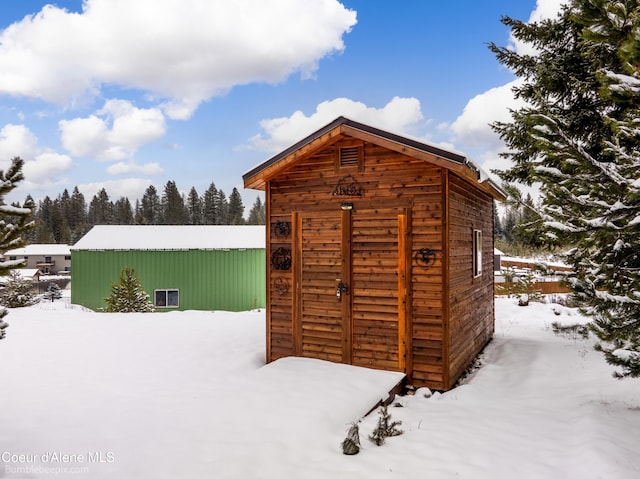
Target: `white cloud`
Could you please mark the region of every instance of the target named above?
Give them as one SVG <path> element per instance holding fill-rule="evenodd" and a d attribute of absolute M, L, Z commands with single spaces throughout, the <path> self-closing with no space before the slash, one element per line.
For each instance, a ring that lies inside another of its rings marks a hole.
<path fill-rule="evenodd" d="M 342 37 L 356 22 L 356 12 L 347 9 L 336 0 L 266 0 L 246 2 L 230 2 L 226 0 L 135 0 L 84 0 L 82 13 L 71 13 L 49 4 L 36 15 L 15 23 L 0 33 L 0 93 L 40 98 L 48 102 L 71 103 L 97 95 L 104 84 L 150 92 L 159 99 L 167 100 L 165 113 L 173 118 L 187 118 L 202 101 L 224 92 L 236 85 L 257 82 L 280 82 L 297 71 L 304 77 L 312 76 L 322 58 L 344 49 Z"/>
<path fill-rule="evenodd" d="M 143 178 L 126 178 L 128 179 L 112 180 L 101 182 L 86 183 L 78 185 L 78 189 L 85 197 L 88 204 L 100 189 L 104 188 L 108 194 L 111 201 L 115 201 L 122 197 L 127 197 L 133 205 L 136 199 L 141 198 L 147 187 L 151 184 L 151 180 Z"/>
<path fill-rule="evenodd" d="M 546 19 L 552 19 L 556 17 L 561 10 L 562 6 L 568 3 L 569 0 L 537 0 L 536 7 L 531 14 L 528 23 L 539 22 Z M 535 54 L 535 50 L 532 46 L 517 39 L 511 35 L 510 38 L 509 45 L 513 50 L 519 54 Z"/>
<path fill-rule="evenodd" d="M 126 100 L 111 100 L 105 102 L 104 107 L 94 115 L 88 117 L 59 121 L 62 145 L 74 156 L 93 158 L 103 161 L 117 161 L 133 157 L 138 148 L 159 138 L 166 133 L 166 124 L 164 116 L 158 108 L 143 109 L 137 108 Z"/>
<path fill-rule="evenodd" d="M 511 121 L 510 109 L 518 109 L 525 104 L 520 100 L 516 100 L 512 91 L 513 87 L 519 84 L 522 80 L 515 80 L 507 84 L 491 89 L 469 100 L 462 113 L 450 126 L 458 141 L 467 147 L 475 148 L 482 147 L 493 150 L 503 144 L 498 135 L 491 128 L 489 124 L 498 121 L 506 122 Z"/>
<path fill-rule="evenodd" d="M 73 166 L 73 161 L 69 156 L 50 151 L 46 151 L 36 156 L 34 160 L 26 162 L 23 170 L 26 180 L 37 185 L 47 182 L 56 177 L 69 171 Z"/>
<path fill-rule="evenodd" d="M 395 97 L 382 108 L 374 108 L 347 98 L 340 98 L 320 103 L 317 107 L 315 112 L 308 116 L 298 110 L 289 117 L 285 117 L 261 120 L 260 127 L 264 132 L 251 138 L 248 147 L 271 152 L 279 151 L 302 139 L 340 116 L 344 116 L 355 121 L 359 121 L 385 130 L 407 135 L 412 133 L 418 128 L 423 117 L 419 100 L 412 98 L 405 98 Z"/>
<path fill-rule="evenodd" d="M 113 175 L 123 174 L 140 173 L 148 175 L 158 175 L 163 173 L 164 171 L 160 165 L 156 162 L 144 164 L 145 165 L 138 165 L 134 163 L 129 163 L 119 162 L 107 168 L 107 172 Z"/>
<path fill-rule="evenodd" d="M 18 156 L 25 160 L 33 159 L 37 153 L 38 147 L 38 138 L 24 125 L 6 124 L 0 131 L 0 168 L 5 169 L 10 163 L 11 159 Z"/>
<path fill-rule="evenodd" d="M 86 157 L 95 157 L 99 158 L 108 148 L 107 133 L 108 127 L 105 121 L 92 114 L 90 117 L 67 120 L 60 120 L 59 127 L 61 131 L 61 142 L 65 149 L 75 156 Z"/>
<path fill-rule="evenodd" d="M 529 22 L 538 22 L 542 20 L 555 18 L 560 11 L 562 6 L 568 3 L 570 0 L 537 0 L 536 7 L 529 18 Z"/>
<path fill-rule="evenodd" d="M 74 165 L 72 160 L 69 156 L 57 153 L 51 150 L 41 148 L 38 144 L 38 138 L 24 125 L 7 124 L 0 131 L 0 169 L 6 169 L 10 164 L 11 158 L 19 156 L 25 161 L 23 172 L 25 180 L 17 187 L 21 190 L 32 191 L 43 191 L 49 187 L 61 185 L 66 181 L 61 176 L 73 169 Z"/>
<path fill-rule="evenodd" d="M 468 101 L 463 111 L 449 127 L 455 137 L 456 142 L 464 145 L 465 149 L 476 149 L 480 151 L 474 160 L 486 170 L 497 169 L 507 169 L 510 165 L 509 161 L 499 157 L 499 152 L 505 151 L 505 145 L 496 133 L 491 129 L 490 124 L 498 121 L 507 122 L 512 120 L 509 110 L 516 110 L 526 105 L 523 101 L 515 98 L 512 89 L 522 83 L 522 79 L 516 79 L 505 85 L 499 86 L 477 95 Z M 530 15 L 529 22 L 536 22 L 545 19 L 553 18 L 560 12 L 562 5 L 567 3 L 567 0 L 538 0 L 535 9 Z M 535 50 L 530 45 L 517 41 L 511 36 L 509 47 L 519 54 L 535 54 Z"/>

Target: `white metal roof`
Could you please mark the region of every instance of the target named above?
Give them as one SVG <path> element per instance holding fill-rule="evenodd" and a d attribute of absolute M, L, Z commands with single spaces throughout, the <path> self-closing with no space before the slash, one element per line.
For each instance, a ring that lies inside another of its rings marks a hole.
<path fill-rule="evenodd" d="M 17 273 L 20 277 L 24 279 L 31 280 L 35 279 L 40 270 L 38 269 L 21 268 L 17 268 L 10 271 Z M 0 284 L 6 284 L 10 280 L 10 276 L 8 274 L 5 276 L 0 276 Z"/>
<path fill-rule="evenodd" d="M 4 255 L 5 257 L 12 256 L 47 256 L 70 255 L 70 245 L 52 244 L 31 244 L 21 248 L 6 251 Z"/>
<path fill-rule="evenodd" d="M 166 250 L 213 249 L 260 249 L 265 248 L 265 225 L 242 225 L 96 225 L 70 249 L 73 250 Z"/>

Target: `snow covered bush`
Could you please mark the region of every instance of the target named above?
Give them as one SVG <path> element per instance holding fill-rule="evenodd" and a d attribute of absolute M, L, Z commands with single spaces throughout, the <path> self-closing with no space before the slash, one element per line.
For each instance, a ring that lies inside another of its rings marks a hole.
<path fill-rule="evenodd" d="M 8 310 L 5 308 L 0 308 L 0 339 L 3 339 L 6 335 L 6 329 L 9 325 L 2 319 L 8 314 Z"/>
<path fill-rule="evenodd" d="M 589 337 L 589 329 L 588 325 L 578 323 L 565 325 L 559 322 L 552 322 L 551 325 L 552 329 L 556 334 L 568 336 L 568 337 L 586 339 Z"/>
<path fill-rule="evenodd" d="M 501 20 L 512 29 L 513 38 L 533 48 L 525 53 L 506 47 L 491 46 L 499 61 L 520 77 L 513 91 L 524 106 L 511 111 L 512 121 L 492 124 L 506 144 L 508 151 L 502 155 L 513 162 L 509 169 L 498 173 L 504 181 L 512 202 L 523 205 L 522 195 L 513 182 L 538 186 L 541 193 L 541 204 L 532 211 L 536 214 L 523 230 L 547 247 L 561 249 L 574 271 L 568 278 L 568 283 L 584 312 L 593 318 L 592 330 L 602 342 L 599 346 L 607 361 L 622 368 L 619 376 L 640 376 L 640 363 L 635 359 L 640 353 L 640 205 L 640 39 L 640 5 L 638 0 L 569 0 L 555 19 L 526 23 L 508 18 Z"/>
<path fill-rule="evenodd" d="M 545 298 L 541 291 L 536 286 L 535 276 L 529 270 L 524 277 L 518 279 L 513 283 L 512 290 L 513 293 L 518 300 L 518 304 L 522 306 L 528 306 L 530 301 L 539 302 L 543 302 Z"/>
<path fill-rule="evenodd" d="M 59 285 L 55 282 L 51 282 L 48 286 L 46 292 L 42 295 L 43 299 L 49 300 L 50 299 L 52 303 L 55 299 L 60 299 L 62 296 L 62 292 Z"/>
<path fill-rule="evenodd" d="M 119 282 L 113 282 L 111 288 L 111 295 L 103 300 L 108 304 L 104 311 L 111 312 L 154 312 L 155 308 L 150 302 L 150 296 L 144 290 L 138 279 L 135 275 L 135 271 L 130 268 L 126 268 L 121 271 Z"/>
<path fill-rule="evenodd" d="M 343 441 L 341 445 L 342 446 L 343 454 L 348 455 L 354 455 L 359 453 L 361 445 L 359 435 L 359 425 L 357 421 L 350 426 L 348 431 L 347 436 Z"/>
<path fill-rule="evenodd" d="M 33 285 L 31 280 L 23 278 L 19 272 L 15 271 L 11 271 L 10 276 L 0 294 L 0 304 L 9 308 L 14 308 L 30 306 L 38 302 L 37 297 L 33 289 Z"/>
<path fill-rule="evenodd" d="M 380 446 L 385 443 L 385 438 L 400 435 L 404 432 L 397 427 L 403 423 L 400 421 L 391 421 L 391 414 L 388 412 L 387 405 L 383 405 L 379 411 L 378 423 L 374 431 L 370 434 L 369 439 L 376 445 Z"/>

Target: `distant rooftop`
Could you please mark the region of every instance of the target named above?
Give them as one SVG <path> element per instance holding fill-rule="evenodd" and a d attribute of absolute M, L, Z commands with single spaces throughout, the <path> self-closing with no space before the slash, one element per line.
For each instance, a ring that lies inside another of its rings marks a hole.
<path fill-rule="evenodd" d="M 183 250 L 198 249 L 202 250 L 213 249 L 260 249 L 265 248 L 265 225 L 242 225 L 96 225 L 70 249 L 73 250 Z"/>
<path fill-rule="evenodd" d="M 70 245 L 52 244 L 31 244 L 21 248 L 6 251 L 4 255 L 5 257 L 12 256 L 47 256 L 70 255 Z"/>

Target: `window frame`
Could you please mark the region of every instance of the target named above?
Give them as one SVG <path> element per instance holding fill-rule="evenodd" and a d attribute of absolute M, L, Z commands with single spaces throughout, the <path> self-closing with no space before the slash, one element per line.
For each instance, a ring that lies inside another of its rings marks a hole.
<path fill-rule="evenodd" d="M 153 299 L 153 303 L 154 307 L 159 308 L 165 309 L 180 308 L 180 290 L 176 288 L 159 288 L 154 290 Z M 176 293 L 177 299 L 176 304 L 170 304 L 170 293 Z M 158 299 L 158 293 L 164 293 L 164 304 L 159 304 Z"/>
<path fill-rule="evenodd" d="M 473 247 L 472 256 L 473 257 L 472 264 L 472 272 L 473 278 L 477 278 L 481 277 L 483 272 L 482 255 L 483 250 L 482 243 L 482 230 L 478 229 L 473 229 L 472 249 Z"/>

